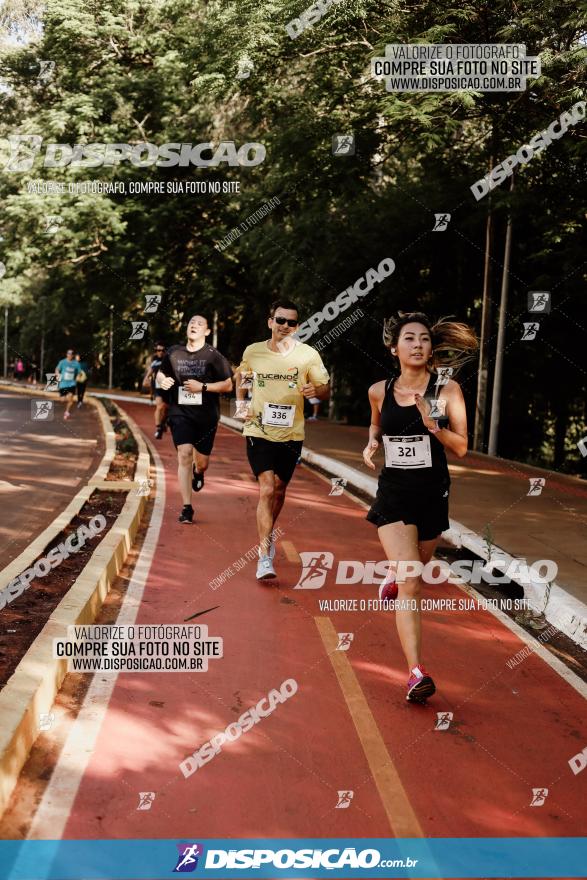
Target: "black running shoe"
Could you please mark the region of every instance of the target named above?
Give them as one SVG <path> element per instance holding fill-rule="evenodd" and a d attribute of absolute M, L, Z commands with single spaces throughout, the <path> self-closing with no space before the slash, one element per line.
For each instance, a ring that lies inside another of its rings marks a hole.
<path fill-rule="evenodd" d="M 199 491 L 203 488 L 204 484 L 204 474 L 197 472 L 195 464 L 193 464 L 193 468 L 192 487 L 195 492 Z"/>
<path fill-rule="evenodd" d="M 191 505 L 184 505 L 178 519 L 179 523 L 193 524 L 194 509 Z"/>
<path fill-rule="evenodd" d="M 156 429 L 154 436 L 157 440 L 161 439 L 163 434 L 163 429 L 159 424 Z"/>

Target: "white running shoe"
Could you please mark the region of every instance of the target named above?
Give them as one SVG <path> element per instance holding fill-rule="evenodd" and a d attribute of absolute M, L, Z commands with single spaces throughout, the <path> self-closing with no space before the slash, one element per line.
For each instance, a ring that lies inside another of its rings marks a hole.
<path fill-rule="evenodd" d="M 270 541 L 268 547 L 268 551 L 266 555 L 272 560 L 275 558 L 275 554 L 276 550 L 274 541 Z M 258 552 L 258 556 L 260 559 L 263 555 L 259 544 Z"/>
<path fill-rule="evenodd" d="M 271 579 L 277 577 L 272 560 L 268 555 L 260 557 L 257 565 L 256 576 L 257 580 Z"/>

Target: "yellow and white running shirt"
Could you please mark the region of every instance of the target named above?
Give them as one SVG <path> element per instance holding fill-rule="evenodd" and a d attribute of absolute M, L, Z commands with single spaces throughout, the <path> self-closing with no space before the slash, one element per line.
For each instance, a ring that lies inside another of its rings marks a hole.
<path fill-rule="evenodd" d="M 245 350 L 238 371 L 253 374 L 252 398 L 244 428 L 244 435 L 263 438 L 274 441 L 304 440 L 304 398 L 301 392 L 302 386 L 309 383 L 319 386 L 329 382 L 329 375 L 318 353 L 310 346 L 298 341 L 288 353 L 274 352 L 268 347 L 267 340 L 249 345 Z"/>

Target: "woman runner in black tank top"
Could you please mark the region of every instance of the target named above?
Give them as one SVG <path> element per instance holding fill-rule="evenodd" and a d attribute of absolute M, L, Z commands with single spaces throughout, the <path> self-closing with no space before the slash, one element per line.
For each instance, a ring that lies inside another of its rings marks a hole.
<path fill-rule="evenodd" d="M 398 634 L 409 672 L 407 698 L 411 702 L 423 702 L 435 692 L 434 681 L 421 664 L 421 639 L 420 596 L 422 585 L 421 573 L 431 558 L 441 532 L 449 527 L 448 504 L 450 481 L 445 448 L 460 458 L 466 454 L 468 441 L 465 404 L 460 386 L 441 371 L 435 372 L 435 346 L 443 353 L 450 349 L 452 364 L 458 365 L 463 362 L 467 353 L 477 349 L 477 340 L 472 330 L 465 325 L 443 320 L 434 325 L 421 313 L 399 314 L 399 318 L 385 322 L 384 339 L 401 370 L 399 377 L 376 383 L 370 388 L 371 420 L 368 444 L 363 453 L 365 464 L 374 470 L 373 457 L 381 445 L 386 461 L 379 477 L 377 496 L 366 518 L 378 527 L 378 534 L 390 565 L 389 572 L 379 591 L 380 599 L 394 601 Z"/>
<path fill-rule="evenodd" d="M 422 418 L 416 405 L 399 405 L 396 400 L 394 391 L 395 379 L 390 379 L 385 384 L 385 392 L 380 414 L 380 430 L 383 437 L 396 439 L 398 459 L 404 459 L 404 467 L 384 467 L 382 477 L 388 485 L 406 489 L 413 488 L 430 487 L 435 484 L 447 486 L 450 480 L 444 447 L 434 434 L 423 428 Z M 419 467 L 421 458 L 417 456 L 419 440 L 415 439 L 423 434 L 429 434 L 430 444 L 431 467 Z M 438 378 L 431 373 L 424 397 L 432 406 L 432 401 L 443 398 L 436 393 L 442 390 L 442 386 L 436 384 Z M 448 418 L 438 418 L 438 424 L 443 427 L 448 427 Z M 395 441 L 386 441 L 388 444 Z"/>

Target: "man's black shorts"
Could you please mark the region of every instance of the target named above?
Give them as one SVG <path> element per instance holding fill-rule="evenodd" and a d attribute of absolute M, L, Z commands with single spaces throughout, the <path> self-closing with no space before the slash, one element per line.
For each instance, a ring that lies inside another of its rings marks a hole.
<path fill-rule="evenodd" d="M 69 395 L 74 395 L 76 392 L 76 387 L 77 386 L 73 385 L 72 386 L 68 386 L 63 388 L 59 388 L 59 396 L 62 397 Z"/>
<path fill-rule="evenodd" d="M 190 444 L 195 447 L 198 452 L 204 455 L 210 455 L 213 448 L 218 422 L 219 421 L 211 421 L 202 422 L 180 415 L 172 415 L 168 420 L 174 443 L 176 447 L 183 444 Z"/>
<path fill-rule="evenodd" d="M 380 477 L 376 498 L 366 517 L 368 521 L 379 527 L 397 522 L 416 525 L 418 532 L 418 540 L 424 541 L 433 539 L 449 528 L 448 507 L 450 483 L 446 482 L 428 487 L 408 488 L 394 487 Z"/>
<path fill-rule="evenodd" d="M 274 471 L 283 482 L 288 483 L 291 479 L 303 446 L 303 441 L 271 441 L 264 438 L 246 436 L 247 457 L 253 473 L 258 477 L 264 471 Z"/>

